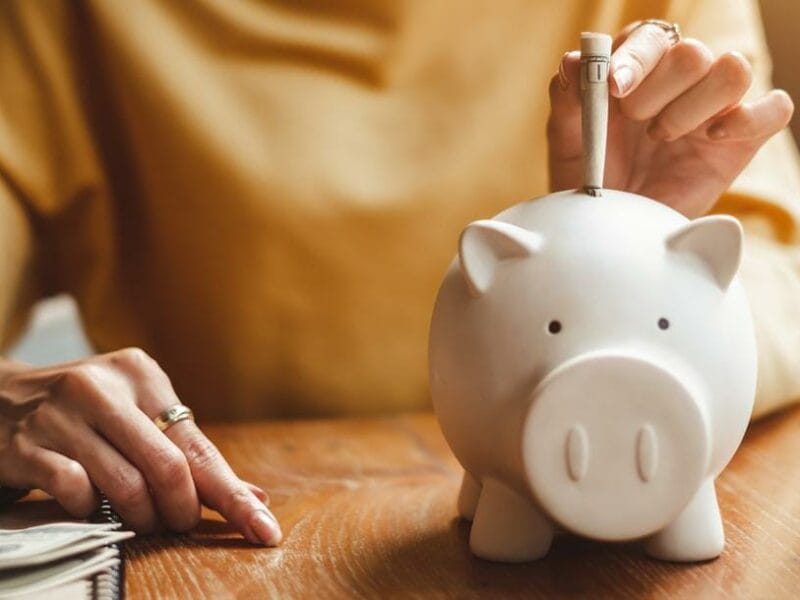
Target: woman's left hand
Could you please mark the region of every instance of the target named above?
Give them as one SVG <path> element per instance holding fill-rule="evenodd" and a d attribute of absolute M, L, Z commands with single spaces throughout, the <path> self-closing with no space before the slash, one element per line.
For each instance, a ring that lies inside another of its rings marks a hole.
<path fill-rule="evenodd" d="M 673 43 L 667 31 L 657 25 L 633 23 L 615 40 L 609 75 L 610 100 L 608 138 L 604 186 L 648 196 L 667 204 L 691 218 L 706 213 L 751 159 L 764 142 L 788 124 L 794 109 L 790 96 L 781 90 L 772 90 L 752 102 L 742 102 L 751 81 L 751 66 L 741 54 L 731 51 L 715 59 L 709 49 L 699 41 L 688 39 Z M 548 122 L 550 191 L 581 187 L 582 165 L 580 107 L 580 52 L 565 53 L 550 86 L 551 113 Z"/>

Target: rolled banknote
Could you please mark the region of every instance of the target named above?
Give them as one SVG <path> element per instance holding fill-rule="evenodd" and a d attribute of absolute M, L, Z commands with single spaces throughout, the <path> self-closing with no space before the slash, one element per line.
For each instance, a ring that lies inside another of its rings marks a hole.
<path fill-rule="evenodd" d="M 585 192 L 593 196 L 602 196 L 606 149 L 608 118 L 608 75 L 612 43 L 611 37 L 605 34 L 585 32 L 581 34 L 581 57 L 580 86 L 582 106 L 582 132 L 584 187 Z"/>

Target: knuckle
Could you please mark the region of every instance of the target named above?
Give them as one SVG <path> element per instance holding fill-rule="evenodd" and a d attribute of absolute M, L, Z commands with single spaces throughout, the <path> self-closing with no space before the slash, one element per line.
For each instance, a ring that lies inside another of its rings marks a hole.
<path fill-rule="evenodd" d="M 80 412 L 87 411 L 93 414 L 101 414 L 109 407 L 116 404 L 123 394 L 109 393 L 118 387 L 115 381 L 106 377 L 101 366 L 89 363 L 82 363 L 70 367 L 61 373 L 53 382 L 55 389 L 51 389 L 52 396 L 63 407 L 70 406 L 70 411 L 76 410 Z M 49 403 L 44 403 L 39 408 L 44 418 L 55 416 L 51 412 L 57 408 Z"/>
<path fill-rule="evenodd" d="M 151 370 L 156 364 L 155 360 L 150 357 L 145 351 L 138 347 L 129 347 L 113 352 L 108 355 L 108 360 L 113 364 L 121 368 L 129 368 L 141 371 Z"/>
<path fill-rule="evenodd" d="M 184 449 L 184 454 L 189 464 L 194 468 L 202 471 L 211 469 L 219 460 L 220 456 L 219 452 L 216 448 L 210 441 L 200 434 L 191 437 Z"/>
<path fill-rule="evenodd" d="M 87 477 L 83 469 L 80 464 L 74 461 L 70 461 L 56 469 L 51 469 L 47 475 L 46 488 L 52 495 L 58 498 L 76 495 L 81 488 L 87 484 Z"/>
<path fill-rule="evenodd" d="M 705 74 L 710 68 L 713 62 L 713 56 L 709 48 L 697 40 L 687 39 L 678 43 L 672 50 L 674 54 L 677 68 L 683 71 L 695 74 Z"/>
<path fill-rule="evenodd" d="M 71 366 L 63 370 L 55 380 L 54 385 L 64 392 L 73 394 L 82 395 L 88 392 L 93 392 L 97 390 L 97 384 L 93 365 L 86 363 L 80 363 Z"/>
<path fill-rule="evenodd" d="M 108 355 L 109 362 L 122 372 L 131 375 L 138 379 L 147 380 L 157 384 L 166 384 L 172 386 L 167 375 L 156 360 L 143 350 L 137 347 L 129 347 L 115 352 Z"/>
<path fill-rule="evenodd" d="M 107 365 L 96 362 L 86 362 L 71 366 L 58 375 L 54 382 L 57 389 L 51 391 L 54 397 L 63 403 L 68 403 L 85 416 L 90 414 L 96 416 L 101 415 L 106 417 L 123 405 L 132 402 L 131 389 L 126 382 L 112 371 Z"/>
<path fill-rule="evenodd" d="M 253 506 L 253 497 L 251 492 L 244 486 L 238 486 L 229 492 L 227 498 L 228 512 L 235 514 L 241 512 L 250 510 Z"/>
<path fill-rule="evenodd" d="M 739 52 L 732 51 L 726 53 L 718 59 L 718 66 L 724 87 L 731 90 L 740 91 L 744 91 L 750 86 L 752 79 L 752 69 L 748 60 Z"/>
<path fill-rule="evenodd" d="M 129 467 L 118 469 L 114 476 L 112 488 L 109 492 L 121 505 L 129 507 L 136 507 L 141 506 L 147 503 L 149 499 L 149 495 L 146 484 L 140 473 L 134 469 Z"/>
<path fill-rule="evenodd" d="M 189 471 L 185 456 L 174 446 L 164 446 L 154 451 L 152 459 L 156 483 L 166 486 L 174 485 L 187 477 Z"/>

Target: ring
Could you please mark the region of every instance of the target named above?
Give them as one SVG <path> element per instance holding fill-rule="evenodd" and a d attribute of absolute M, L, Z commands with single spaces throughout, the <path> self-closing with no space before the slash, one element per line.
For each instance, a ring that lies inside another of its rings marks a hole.
<path fill-rule="evenodd" d="M 163 432 L 176 423 L 183 420 L 188 419 L 194 420 L 194 416 L 192 410 L 187 406 L 180 404 L 175 404 L 162 412 L 153 420 L 156 426 Z"/>
<path fill-rule="evenodd" d="M 680 27 L 677 23 L 672 23 L 659 19 L 647 19 L 640 22 L 634 29 L 637 29 L 645 25 L 654 25 L 660 28 L 668 34 L 669 40 L 673 46 L 676 44 L 682 39 Z"/>

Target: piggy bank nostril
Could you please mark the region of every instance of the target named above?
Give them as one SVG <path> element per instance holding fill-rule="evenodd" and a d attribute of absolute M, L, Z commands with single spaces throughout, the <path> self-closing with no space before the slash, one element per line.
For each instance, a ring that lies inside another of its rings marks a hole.
<path fill-rule="evenodd" d="M 568 431 L 565 443 L 567 469 L 569 476 L 574 482 L 578 482 L 585 477 L 588 468 L 589 456 L 590 452 L 589 448 L 588 437 L 583 426 L 579 424 L 572 426 Z"/>
<path fill-rule="evenodd" d="M 554 335 L 559 333 L 562 329 L 562 324 L 557 320 L 553 320 L 548 323 L 547 329 L 549 333 Z"/>
<path fill-rule="evenodd" d="M 636 446 L 637 468 L 639 476 L 642 482 L 647 482 L 653 479 L 657 470 L 658 462 L 658 444 L 655 430 L 651 424 L 645 424 L 640 429 L 637 436 Z"/>

